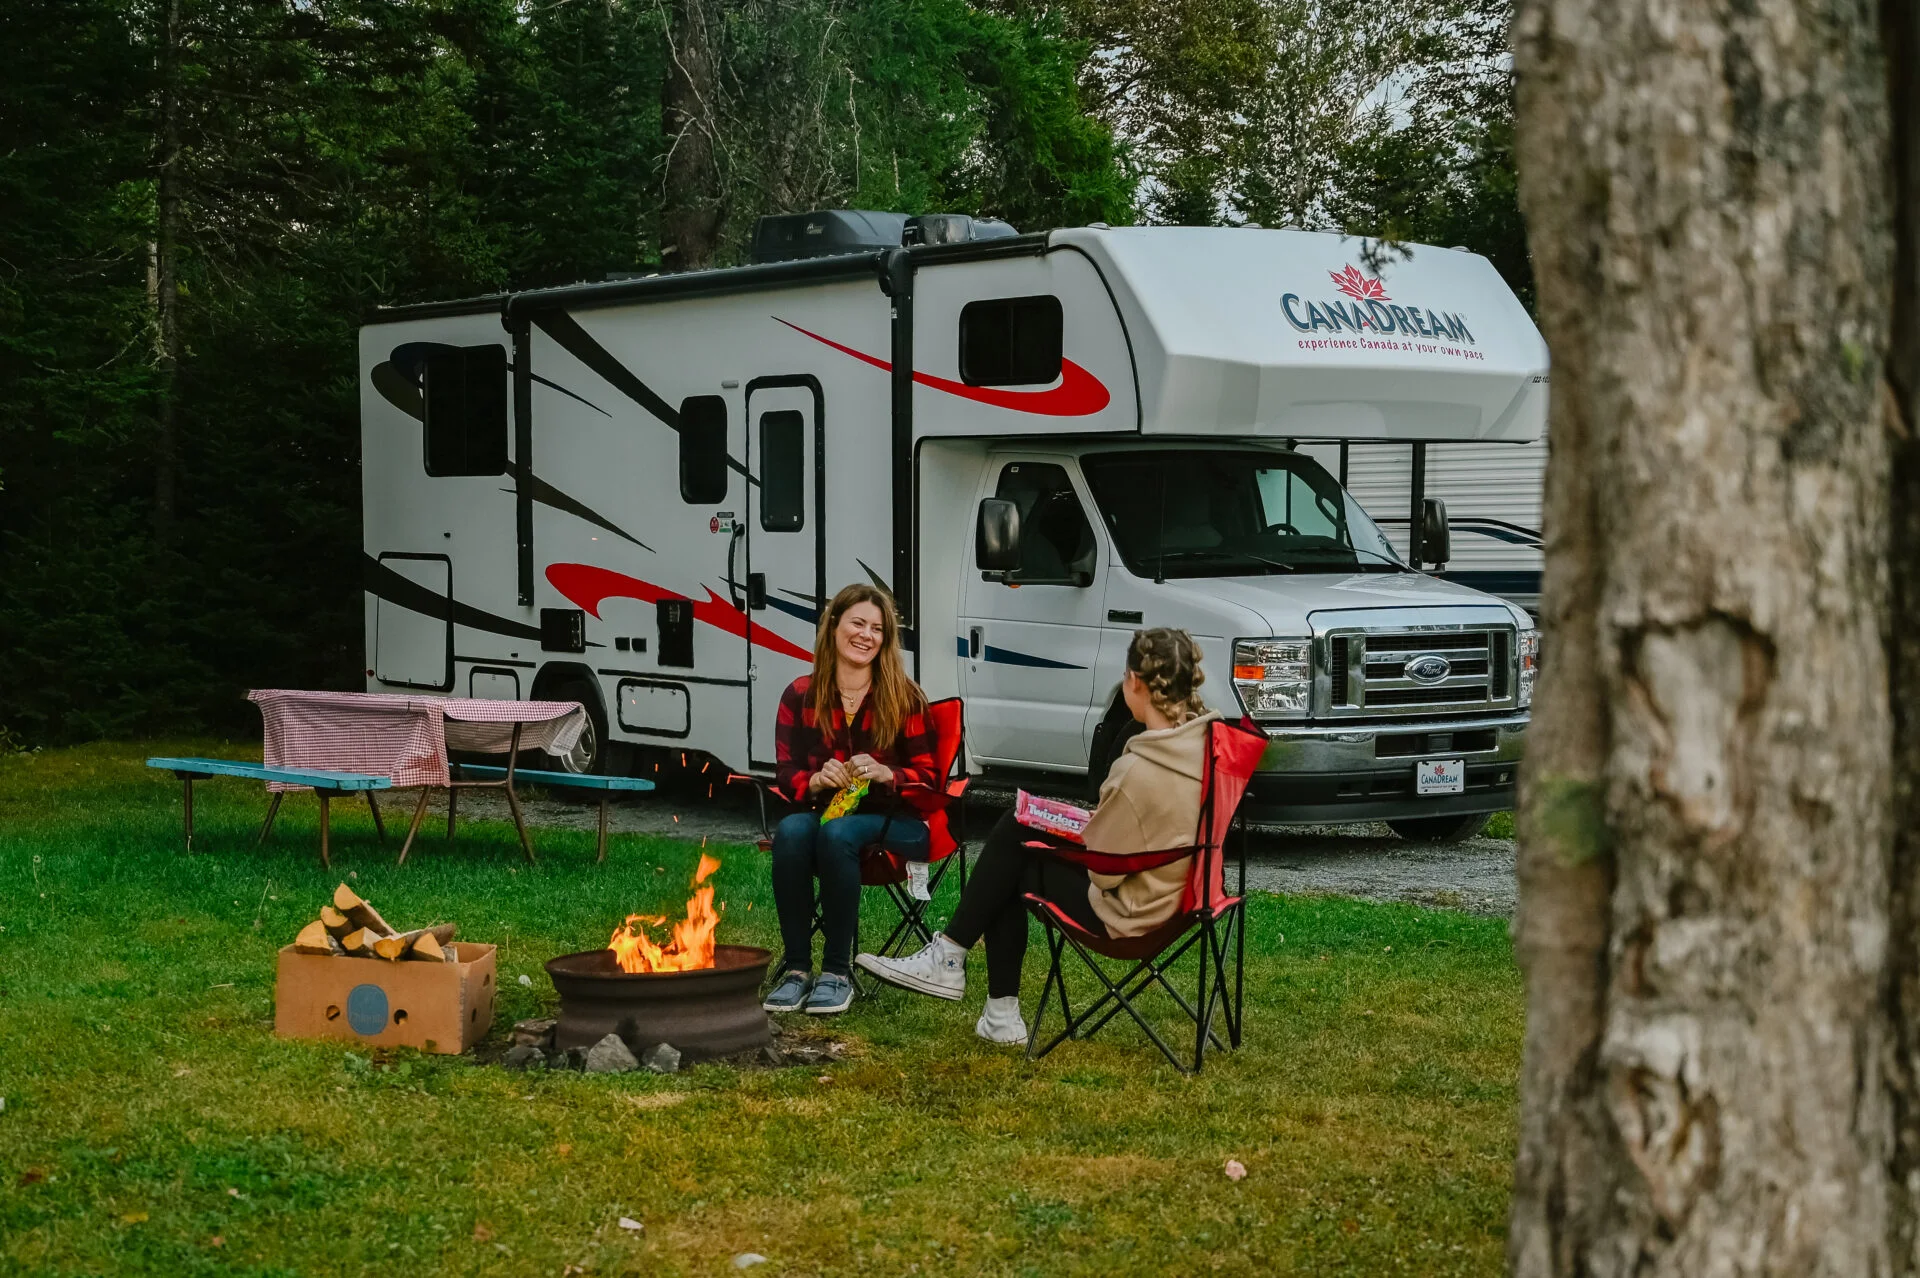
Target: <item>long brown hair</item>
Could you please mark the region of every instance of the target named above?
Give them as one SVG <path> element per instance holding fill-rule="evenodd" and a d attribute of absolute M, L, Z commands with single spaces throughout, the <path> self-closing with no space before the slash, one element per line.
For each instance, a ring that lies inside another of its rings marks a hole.
<path fill-rule="evenodd" d="M 1206 708 L 1197 691 L 1206 678 L 1200 667 L 1203 652 L 1187 631 L 1170 628 L 1154 628 L 1136 631 L 1126 655 L 1126 668 L 1144 681 L 1153 706 L 1177 726 L 1205 712 Z"/>
<path fill-rule="evenodd" d="M 898 739 L 906 717 L 925 708 L 925 695 L 905 672 L 897 616 L 890 593 L 870 584 L 856 583 L 843 588 L 831 601 L 821 619 L 816 638 L 811 694 L 815 720 L 823 736 L 831 740 L 834 711 L 838 708 L 838 654 L 834 634 L 848 609 L 864 602 L 876 606 L 882 621 L 882 644 L 872 663 L 872 680 L 867 702 L 873 713 L 873 740 L 877 749 L 888 749 Z"/>

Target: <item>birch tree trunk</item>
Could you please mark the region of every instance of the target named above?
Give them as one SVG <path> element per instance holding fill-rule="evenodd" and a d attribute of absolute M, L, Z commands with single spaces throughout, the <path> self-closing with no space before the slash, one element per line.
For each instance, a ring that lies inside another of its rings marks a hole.
<path fill-rule="evenodd" d="M 1883 1072 L 1896 1038 L 1886 987 L 1889 918 L 1888 453 L 1882 380 L 1888 318 L 1887 83 L 1872 0 L 1522 0 L 1516 20 L 1520 175 L 1555 383 L 1547 490 L 1546 651 L 1522 798 L 1521 902 L 1515 937 L 1528 982 L 1528 1023 L 1509 1259 L 1519 1275 L 1874 1275 L 1888 1272 L 1894 1106 Z"/>
<path fill-rule="evenodd" d="M 182 202 L 181 193 L 180 68 L 182 39 L 181 0 L 163 0 L 160 11 L 159 135 L 156 146 L 156 231 L 153 249 L 153 303 L 155 311 L 155 362 L 159 391 L 156 407 L 156 437 L 152 521 L 156 538 L 163 546 L 171 542 L 176 518 L 179 447 L 177 417 L 177 377 L 181 347 L 178 298 L 178 263 Z"/>

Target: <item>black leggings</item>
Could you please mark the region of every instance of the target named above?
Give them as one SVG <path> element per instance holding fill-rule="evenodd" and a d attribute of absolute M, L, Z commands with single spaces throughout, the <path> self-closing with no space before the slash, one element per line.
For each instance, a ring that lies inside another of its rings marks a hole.
<path fill-rule="evenodd" d="M 966 950 L 985 938 L 989 997 L 1017 996 L 1028 937 L 1028 909 L 1023 894 L 1034 893 L 1057 905 L 1068 917 L 1099 936 L 1108 933 L 1089 902 L 1089 875 L 1084 867 L 1023 845 L 1029 840 L 1046 842 L 1046 836 L 1020 825 L 1009 810 L 988 834 L 957 907 L 943 934 Z"/>

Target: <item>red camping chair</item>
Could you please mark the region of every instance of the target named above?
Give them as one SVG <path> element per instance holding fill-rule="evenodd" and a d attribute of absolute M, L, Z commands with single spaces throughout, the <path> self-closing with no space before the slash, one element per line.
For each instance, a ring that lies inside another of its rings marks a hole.
<path fill-rule="evenodd" d="M 1067 1038 L 1089 1038 L 1122 1011 L 1130 1015 L 1175 1067 L 1187 1073 L 1186 1065 L 1135 1008 L 1134 1000 L 1151 986 L 1158 984 L 1196 1024 L 1192 1072 L 1199 1072 L 1207 1043 L 1226 1049 L 1212 1027 L 1216 1010 L 1223 1013 L 1230 1046 L 1237 1048 L 1241 1042 L 1244 939 L 1245 848 L 1244 821 L 1240 822 L 1238 895 L 1228 896 L 1225 887 L 1225 849 L 1242 798 L 1266 743 L 1265 738 L 1223 721 L 1211 725 L 1196 842 L 1189 847 L 1129 855 L 1105 854 L 1075 846 L 1044 845 L 1047 854 L 1076 862 L 1097 873 L 1121 874 L 1150 869 L 1191 855 L 1191 869 L 1178 913 L 1155 930 L 1136 937 L 1114 938 L 1088 931 L 1044 897 L 1027 893 L 1028 907 L 1047 929 L 1050 962 L 1041 1000 L 1030 1029 L 1028 1056 L 1041 1058 Z M 1077 1016 L 1070 1007 L 1062 957 L 1069 943 L 1106 990 Z M 1171 966 L 1199 944 L 1197 999 L 1190 1005 L 1166 978 Z M 1040 1028 L 1051 996 L 1057 989 L 1066 1026 L 1044 1046 L 1039 1045 Z M 1096 961 L 1095 955 L 1134 964 L 1117 983 Z M 1230 991 L 1226 977 L 1230 949 L 1233 969 Z"/>
<path fill-rule="evenodd" d="M 910 943 L 927 944 L 933 938 L 924 916 L 930 901 L 920 901 L 908 893 L 906 860 L 883 846 L 892 818 L 908 807 L 929 829 L 929 895 L 936 894 L 949 868 L 957 864 L 961 889 L 966 887 L 964 799 L 969 777 L 952 775 L 960 758 L 964 734 L 963 707 L 959 697 L 930 703 L 926 712 L 935 737 L 934 755 L 940 787 L 904 786 L 882 832 L 881 839 L 861 850 L 861 881 L 864 886 L 883 886 L 899 911 L 900 919 L 876 953 L 885 957 L 905 953 Z M 950 812 L 959 815 L 960 831 L 956 837 L 949 818 Z"/>

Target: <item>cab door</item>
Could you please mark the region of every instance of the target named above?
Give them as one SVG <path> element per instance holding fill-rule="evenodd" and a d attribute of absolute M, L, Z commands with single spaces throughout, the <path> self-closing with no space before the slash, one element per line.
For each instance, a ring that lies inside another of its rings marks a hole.
<path fill-rule="evenodd" d="M 970 752 L 981 763 L 1060 770 L 1084 770 L 1087 760 L 1084 735 L 1104 621 L 1103 609 L 1108 570 L 1101 535 L 1089 515 L 1091 504 L 1065 459 L 1006 454 L 990 466 L 990 488 L 983 495 L 1013 501 L 1021 513 L 1020 567 L 999 580 L 970 567 L 961 608 L 962 677 Z"/>

